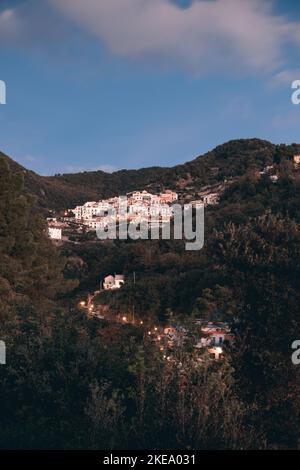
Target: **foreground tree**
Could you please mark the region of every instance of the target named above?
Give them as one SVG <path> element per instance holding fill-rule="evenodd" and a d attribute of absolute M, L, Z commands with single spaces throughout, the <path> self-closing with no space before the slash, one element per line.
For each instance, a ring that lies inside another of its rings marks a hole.
<path fill-rule="evenodd" d="M 32 197 L 23 195 L 23 178 L 21 173 L 13 174 L 6 160 L 0 157 L 0 295 L 2 316 L 6 314 L 12 305 L 32 305 L 38 306 L 41 312 L 51 305 L 51 300 L 55 299 L 58 294 L 68 291 L 74 287 L 74 282 L 65 282 L 63 275 L 63 267 L 64 263 L 56 249 L 48 238 L 46 225 L 37 212 L 34 205 L 35 201 Z"/>
<path fill-rule="evenodd" d="M 293 341 L 300 338 L 300 230 L 298 225 L 288 218 L 283 218 L 268 213 L 241 226 L 227 225 L 224 231 L 216 234 L 210 248 L 215 264 L 215 269 L 219 271 L 222 286 L 218 286 L 218 307 L 225 311 L 235 333 L 235 346 L 232 352 L 232 363 L 234 367 L 240 395 L 244 399 L 255 404 L 257 410 L 253 417 L 254 421 L 261 424 L 266 433 L 268 442 L 277 445 L 296 447 L 300 434 L 299 420 L 300 416 L 300 367 L 293 364 L 291 358 Z"/>

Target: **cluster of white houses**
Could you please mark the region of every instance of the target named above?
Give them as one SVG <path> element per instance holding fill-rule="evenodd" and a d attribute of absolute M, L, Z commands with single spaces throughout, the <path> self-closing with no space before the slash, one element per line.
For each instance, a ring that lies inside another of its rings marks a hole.
<path fill-rule="evenodd" d="M 149 218 L 158 219 L 160 223 L 168 222 L 172 219 L 174 212 L 172 205 L 178 201 L 178 194 L 171 190 L 167 190 L 157 195 L 144 190 L 127 193 L 126 197 L 114 197 L 98 201 L 90 201 L 66 212 L 74 214 L 75 222 L 80 229 L 84 226 L 89 230 L 105 229 L 111 222 L 119 223 L 123 221 L 140 223 L 145 220 L 149 222 Z M 201 204 L 205 206 L 210 205 L 215 205 L 219 203 L 220 196 L 229 181 L 225 180 L 224 183 L 206 186 L 197 195 L 199 199 L 188 202 L 190 205 L 195 206 Z M 48 232 L 51 239 L 58 241 L 64 240 L 63 231 L 64 227 L 57 219 L 48 219 Z M 268 165 L 259 172 L 259 176 L 268 175 L 272 182 L 276 183 L 280 177 L 276 173 L 274 165 Z M 293 155 L 293 161 L 295 169 L 300 169 L 300 155 Z M 124 198 L 126 201 L 126 209 L 124 212 Z"/>
<path fill-rule="evenodd" d="M 138 223 L 151 220 L 153 224 L 157 220 L 160 224 L 169 223 L 174 214 L 174 209 L 173 205 L 178 202 L 178 194 L 171 190 L 167 190 L 158 194 L 153 194 L 145 190 L 127 193 L 126 196 L 113 197 L 108 199 L 97 201 L 89 201 L 82 205 L 66 212 L 69 214 L 73 214 L 74 218 L 73 222 L 79 227 L 85 226 L 89 230 L 95 230 L 108 227 L 110 223 L 133 222 Z M 48 218 L 48 229 L 49 237 L 55 241 L 59 241 L 64 240 L 63 229 L 68 227 L 68 223 L 66 218 L 58 219 Z M 220 194 L 216 191 L 212 191 L 212 187 L 207 186 L 199 195 L 199 199 L 189 202 L 190 205 L 195 206 L 200 204 L 205 205 L 213 205 L 218 203 Z M 68 221 L 72 221 L 68 214 Z"/>
<path fill-rule="evenodd" d="M 125 197 L 115 197 L 98 201 L 86 202 L 83 206 L 78 206 L 72 210 L 75 216 L 75 221 L 95 230 L 106 227 L 112 222 L 122 222 L 126 221 L 139 223 L 150 218 L 158 220 L 162 223 L 169 223 L 174 214 L 173 204 L 178 201 L 178 194 L 171 190 L 167 190 L 158 195 L 152 194 L 145 190 L 141 191 L 136 191 L 128 193 Z M 196 201 L 192 201 L 192 204 L 214 205 L 218 203 L 219 199 L 219 194 L 215 192 L 213 193 L 208 189 L 202 193 L 199 193 L 200 199 Z M 124 199 L 126 202 L 126 208 L 124 211 Z"/>
<path fill-rule="evenodd" d="M 88 202 L 81 206 L 77 206 L 73 211 L 76 222 L 81 223 L 92 229 L 102 228 L 106 226 L 111 222 L 131 221 L 140 222 L 145 218 L 154 217 L 158 217 L 161 222 L 169 222 L 173 215 L 173 210 L 171 204 L 178 200 L 178 196 L 175 192 L 168 190 L 158 195 L 154 195 L 145 190 L 128 193 L 125 197 L 115 197 L 104 200 Z M 124 211 L 124 203 L 126 200 L 126 207 Z"/>

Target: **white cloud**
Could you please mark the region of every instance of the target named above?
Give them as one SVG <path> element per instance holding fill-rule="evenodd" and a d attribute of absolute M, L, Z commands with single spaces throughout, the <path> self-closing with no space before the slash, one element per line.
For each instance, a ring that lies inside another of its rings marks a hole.
<path fill-rule="evenodd" d="M 31 48 L 40 48 L 47 49 L 52 43 L 57 44 L 58 42 L 62 43 L 62 39 L 65 39 L 69 32 L 68 26 L 65 21 L 61 21 L 61 14 L 58 15 L 56 9 L 55 10 L 49 5 L 48 0 L 44 0 L 37 2 L 34 0 L 27 0 L 16 5 L 15 4 L 8 8 L 0 9 L 0 39 L 1 47 L 12 44 L 17 47 L 29 46 Z"/>
<path fill-rule="evenodd" d="M 39 1 L 29 0 L 17 6 L 0 11 L 0 40 L 2 45 L 13 43 L 17 46 L 43 47 L 43 51 L 59 41 L 61 48 L 54 47 L 58 55 L 68 36 L 75 34 L 70 27 L 72 21 L 97 38 L 112 54 L 132 59 L 151 61 L 167 67 L 179 67 L 197 74 L 202 74 L 213 71 L 227 72 L 232 74 L 265 73 L 276 72 L 285 68 L 288 61 L 288 45 L 300 47 L 300 22 L 290 20 L 284 15 L 275 14 L 273 8 L 274 0 L 190 0 L 189 8 L 179 8 L 173 0 L 45 0 Z M 284 78 L 279 75 L 278 81 Z M 71 21 L 63 21 L 64 17 Z"/>
<path fill-rule="evenodd" d="M 0 12 L 0 39 L 4 38 L 9 40 L 14 38 L 16 35 L 18 30 L 19 24 L 15 9 L 5 9 L 4 11 Z"/>
<path fill-rule="evenodd" d="M 203 73 L 213 70 L 230 70 L 242 72 L 256 71 L 269 72 L 284 64 L 285 47 L 289 42 L 300 45 L 300 32 L 299 23 L 293 22 L 285 17 L 273 14 L 271 0 L 193 0 L 189 8 L 183 9 L 166 0 L 47 0 L 66 15 L 103 42 L 112 53 L 120 56 L 156 60 L 167 66 L 179 65 L 198 73 Z"/>

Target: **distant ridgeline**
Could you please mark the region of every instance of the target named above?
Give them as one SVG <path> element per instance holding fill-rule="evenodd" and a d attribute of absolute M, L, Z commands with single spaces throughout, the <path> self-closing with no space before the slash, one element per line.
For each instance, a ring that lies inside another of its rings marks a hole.
<path fill-rule="evenodd" d="M 192 197 L 197 197 L 197 193 L 206 185 L 213 185 L 221 182 L 225 179 L 241 176 L 256 170 L 260 171 L 267 166 L 276 163 L 281 163 L 291 161 L 294 155 L 300 153 L 300 145 L 295 144 L 289 145 L 275 145 L 269 142 L 257 139 L 244 139 L 231 141 L 217 147 L 213 150 L 187 163 L 175 166 L 171 168 L 153 167 L 136 170 L 122 170 L 109 174 L 102 171 L 57 175 L 50 177 L 40 176 L 32 171 L 27 170 L 6 156 L 0 153 L 1 157 L 8 160 L 12 170 L 24 173 L 25 191 L 37 197 L 39 206 L 46 209 L 62 210 L 80 205 L 86 202 L 128 193 L 131 191 L 145 189 L 154 193 L 158 193 L 167 189 L 175 190 L 180 196 L 188 194 Z"/>

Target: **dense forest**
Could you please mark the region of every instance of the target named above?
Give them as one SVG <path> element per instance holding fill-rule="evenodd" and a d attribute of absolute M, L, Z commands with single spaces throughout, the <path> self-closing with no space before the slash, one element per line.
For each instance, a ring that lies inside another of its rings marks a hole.
<path fill-rule="evenodd" d="M 278 146 L 255 139 L 230 142 L 189 163 L 170 169 L 150 169 L 119 172 L 109 175 L 100 172 L 42 178 L 23 169 L 6 157 L 0 157 L 0 338 L 7 344 L 7 364 L 0 366 L 1 419 L 0 444 L 1 449 L 196 449 L 298 448 L 300 436 L 300 367 L 292 364 L 292 342 L 300 337 L 299 309 L 300 305 L 300 177 L 291 160 L 300 146 Z M 40 215 L 40 208 L 65 208 L 90 198 L 116 194 L 146 187 L 154 191 L 169 187 L 187 194 L 196 193 L 206 184 L 213 184 L 227 178 L 234 178 L 223 194 L 219 205 L 206 210 L 205 247 L 199 252 L 185 252 L 184 241 L 173 240 L 88 242 L 76 245 L 66 244 L 59 250 L 48 240 L 45 224 Z M 98 298 L 116 315 L 121 311 L 130 313 L 134 304 L 136 315 L 144 321 L 178 319 L 183 323 L 198 318 L 205 320 L 219 319 L 229 322 L 235 338 L 234 345 L 227 350 L 224 361 L 195 361 L 189 341 L 173 350 L 176 361 L 165 361 L 140 328 L 88 318 L 77 306 L 79 298 L 96 289 L 104 275 L 115 272 L 123 272 L 129 280 L 121 290 Z M 258 172 L 272 164 L 279 178 L 276 183 Z"/>

